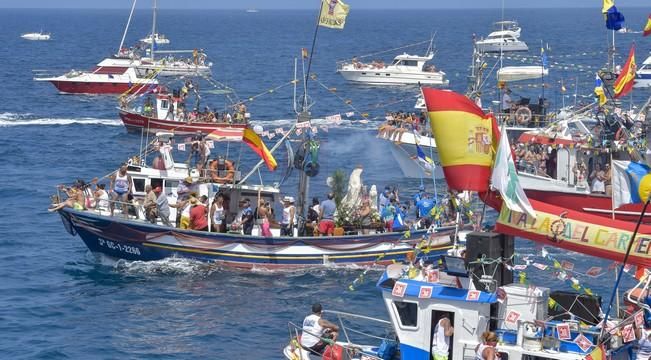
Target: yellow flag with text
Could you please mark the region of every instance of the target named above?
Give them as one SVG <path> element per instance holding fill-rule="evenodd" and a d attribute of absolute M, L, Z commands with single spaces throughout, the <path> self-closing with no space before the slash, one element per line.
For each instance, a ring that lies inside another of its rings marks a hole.
<path fill-rule="evenodd" d="M 345 24 L 346 18 L 349 12 L 349 6 L 340 0 L 322 0 L 322 4 L 319 21 L 319 25 L 330 28 L 339 29 L 343 29 Z"/>

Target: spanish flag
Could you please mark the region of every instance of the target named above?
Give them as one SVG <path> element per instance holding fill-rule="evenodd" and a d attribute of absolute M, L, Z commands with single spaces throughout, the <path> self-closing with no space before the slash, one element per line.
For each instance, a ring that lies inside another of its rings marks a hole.
<path fill-rule="evenodd" d="M 273 171 L 277 168 L 277 163 L 275 159 L 262 140 L 252 129 L 247 127 L 243 133 L 242 140 L 255 152 L 261 157 L 269 169 L 269 170 Z"/>
<path fill-rule="evenodd" d="M 635 50 L 635 43 L 631 47 L 628 58 L 626 62 L 614 84 L 614 88 L 615 98 L 619 98 L 626 95 L 632 90 L 634 83 L 636 75 Z"/>
<path fill-rule="evenodd" d="M 646 25 L 643 32 L 643 36 L 647 37 L 645 36 L 651 35 L 651 15 L 649 15 Z"/>
<path fill-rule="evenodd" d="M 498 129 L 495 118 L 491 115 L 487 115 L 472 101 L 463 95 L 450 91 L 428 88 L 422 88 L 442 167 L 449 188 L 458 191 L 473 191 L 484 192 L 488 190 L 492 162 L 499 136 Z"/>
<path fill-rule="evenodd" d="M 606 360 L 606 354 L 603 345 L 597 345 L 592 352 L 585 357 L 585 360 Z"/>
<path fill-rule="evenodd" d="M 319 25 L 330 28 L 339 29 L 343 29 L 345 24 L 346 18 L 349 12 L 349 6 L 340 0 L 322 0 L 322 5 L 320 13 L 319 21 Z"/>

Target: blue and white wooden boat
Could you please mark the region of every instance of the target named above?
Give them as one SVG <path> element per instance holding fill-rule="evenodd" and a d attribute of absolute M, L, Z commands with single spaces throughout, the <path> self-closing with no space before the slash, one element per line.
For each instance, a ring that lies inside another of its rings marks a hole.
<path fill-rule="evenodd" d="M 582 324 L 577 320 L 555 320 L 548 312 L 549 289 L 530 285 L 510 284 L 499 287 L 500 291 L 488 292 L 476 289 L 466 272 L 463 257 L 441 256 L 440 266 L 420 268 L 401 264 L 390 264 L 377 283 L 389 316 L 389 321 L 358 316 L 357 319 L 374 320 L 370 329 L 350 331 L 351 323 L 345 321 L 339 312 L 332 311 L 326 316 L 331 322 L 335 316 L 340 329 L 338 340 L 332 350 L 326 348 L 324 359 L 390 360 L 432 360 L 432 342 L 436 325 L 444 314 L 450 319 L 454 332 L 450 339 L 449 359 L 474 360 L 481 336 L 486 331 L 493 331 L 498 337 L 496 348 L 502 359 L 516 360 L 535 359 L 554 359 L 581 360 L 595 350 L 601 327 Z M 632 316 L 624 320 L 613 319 L 609 323 L 611 335 L 607 339 L 604 350 L 611 359 L 632 359 L 634 341 L 622 341 L 623 328 L 633 323 Z M 294 338 L 283 350 L 285 357 L 292 360 L 305 360 L 321 358 L 300 347 L 298 340 Z M 386 337 L 366 336 L 369 345 L 349 334 L 370 334 L 373 328 L 378 329 L 389 324 L 393 331 Z M 293 336 L 300 337 L 301 327 L 294 325 Z M 559 338 L 560 327 L 568 330 Z M 331 357 L 332 352 L 340 355 Z"/>
<path fill-rule="evenodd" d="M 432 255 L 444 253 L 452 246 L 451 236 L 455 236 L 457 229 L 453 226 L 403 232 L 382 233 L 371 230 L 365 235 L 362 231 L 340 236 L 312 237 L 281 236 L 279 228 L 271 228 L 272 237 L 262 237 L 258 226 L 254 226 L 252 235 L 245 235 L 240 232 L 219 233 L 189 230 L 166 226 L 160 220 L 155 224 L 147 222 L 141 207 L 137 209 L 137 214 L 121 214 L 120 205 L 116 205 L 114 217 L 107 208 L 91 208 L 84 210 L 77 210 L 67 207 L 58 210 L 65 228 L 72 235 L 79 235 L 89 249 L 93 252 L 120 259 L 149 261 L 175 256 L 217 262 L 228 267 L 282 269 L 320 266 L 355 265 L 385 265 L 397 260 L 401 260 L 418 245 L 426 244 Z M 151 163 L 158 163 L 158 167 L 144 166 L 137 161 L 127 167 L 127 173 L 131 177 L 133 194 L 136 199 L 144 198 L 146 185 L 162 188 L 170 204 L 175 204 L 178 197 L 176 191 L 178 184 L 190 175 L 194 182 L 193 190 L 200 196 L 204 195 L 211 199 L 218 193 L 225 195 L 227 202 L 226 222 L 230 222 L 237 216 L 239 200 L 248 198 L 254 205 L 258 197 L 272 204 L 280 203 L 280 191 L 277 186 L 247 184 L 242 181 L 239 171 L 234 172 L 234 183 L 224 184 L 211 183 L 206 175 L 193 168 L 188 168 L 187 164 L 174 162 L 171 149 L 171 134 L 161 133 L 153 143 L 157 158 Z M 176 216 L 176 209 L 172 208 L 170 219 L 173 223 Z"/>

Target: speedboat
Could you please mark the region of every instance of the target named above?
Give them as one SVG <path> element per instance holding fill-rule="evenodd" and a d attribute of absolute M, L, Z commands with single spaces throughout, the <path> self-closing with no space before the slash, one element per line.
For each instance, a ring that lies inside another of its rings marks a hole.
<path fill-rule="evenodd" d="M 21 38 L 22 38 L 26 40 L 39 41 L 43 41 L 50 40 L 51 36 L 51 34 L 49 33 L 45 33 L 42 31 L 38 32 L 21 34 Z"/>
<path fill-rule="evenodd" d="M 77 71 L 73 69 L 69 72 L 60 76 L 35 78 L 34 81 L 44 81 L 52 83 L 61 93 L 74 94 L 121 94 L 127 92 L 133 92 L 150 91 L 154 89 L 158 86 L 158 81 L 154 76 L 146 77 L 142 77 L 137 73 L 134 60 L 127 58 L 112 57 L 105 59 L 96 65 L 95 69 L 88 71 Z"/>
<path fill-rule="evenodd" d="M 486 53 L 513 52 L 524 51 L 528 51 L 528 45 L 523 41 L 519 40 L 521 29 L 516 21 L 501 21 L 494 24 L 496 30 L 490 33 L 487 38 L 478 40 L 474 43 L 479 51 Z"/>
<path fill-rule="evenodd" d="M 380 61 L 375 61 L 371 63 L 364 63 L 354 58 L 349 62 L 343 62 L 338 64 L 337 72 L 341 74 L 346 80 L 355 82 L 380 85 L 389 84 L 423 84 L 443 87 L 448 86 L 449 82 L 444 71 L 437 70 L 433 65 L 426 63 L 434 57 L 434 52 L 430 51 L 426 56 L 411 55 L 406 53 L 396 56 L 390 65 L 386 65 Z"/>
<path fill-rule="evenodd" d="M 651 87 L 651 55 L 646 58 L 638 70 L 637 69 L 634 85 L 635 88 L 646 88 Z"/>
<path fill-rule="evenodd" d="M 147 44 L 152 44 L 152 38 L 156 44 L 161 45 L 165 45 L 170 44 L 170 40 L 163 34 L 156 33 L 154 34 L 149 34 L 147 37 L 140 39 L 140 42 Z"/>

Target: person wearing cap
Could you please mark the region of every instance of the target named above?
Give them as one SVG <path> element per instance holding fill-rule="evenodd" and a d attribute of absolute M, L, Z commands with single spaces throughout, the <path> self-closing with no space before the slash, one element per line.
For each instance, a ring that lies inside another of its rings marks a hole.
<path fill-rule="evenodd" d="M 193 181 L 193 177 L 187 176 L 183 181 L 178 184 L 176 193 L 177 191 L 178 200 L 184 201 L 188 199 L 190 194 L 190 193 L 194 191 Z"/>
<path fill-rule="evenodd" d="M 162 190 L 160 185 L 154 188 L 154 192 L 157 196 L 156 200 L 157 212 L 158 217 L 160 218 L 163 224 L 170 227 L 172 226 L 169 220 L 170 212 L 170 207 L 168 201 L 167 196 Z"/>
<path fill-rule="evenodd" d="M 336 341 L 339 329 L 337 325 L 322 318 L 323 312 L 322 304 L 316 303 L 312 305 L 312 313 L 305 318 L 302 325 L 302 332 L 300 342 L 301 346 L 316 355 L 323 356 L 323 351 L 330 341 Z M 323 340 L 324 338 L 331 340 L 327 342 Z"/>
<path fill-rule="evenodd" d="M 231 228 L 234 229 L 241 227 L 243 234 L 247 235 L 251 235 L 254 223 L 254 219 L 253 212 L 250 205 L 250 201 L 247 197 L 247 199 L 241 199 L 239 202 L 239 207 L 240 209 L 236 217 L 234 222 L 231 224 Z"/>
<path fill-rule="evenodd" d="M 143 207 L 145 212 L 145 218 L 151 223 L 155 224 L 157 217 L 157 198 L 155 194 L 151 185 L 146 185 L 145 188 L 146 195 L 143 203 Z"/>
<path fill-rule="evenodd" d="M 225 184 L 232 183 L 234 177 L 235 169 L 232 161 L 226 159 L 221 154 L 218 158 L 212 161 L 209 166 L 209 173 L 212 181 L 216 183 Z"/>
<path fill-rule="evenodd" d="M 295 223 L 295 213 L 294 198 L 290 196 L 285 196 L 283 199 L 283 211 L 281 225 L 281 236 L 293 236 L 293 230 Z"/>

